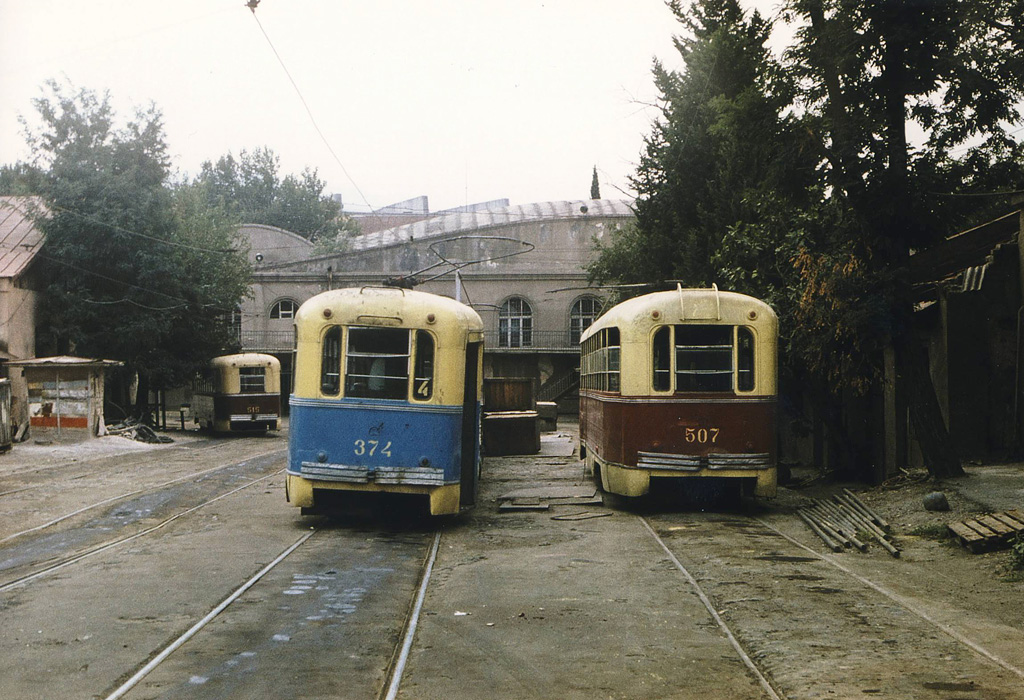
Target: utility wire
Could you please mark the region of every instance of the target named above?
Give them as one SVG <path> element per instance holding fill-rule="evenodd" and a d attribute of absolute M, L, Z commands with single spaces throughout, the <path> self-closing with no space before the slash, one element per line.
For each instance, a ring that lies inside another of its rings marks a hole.
<path fill-rule="evenodd" d="M 48 203 L 45 208 L 56 210 L 70 215 L 91 223 L 123 233 L 166 245 L 182 248 L 195 251 L 222 254 L 231 254 L 239 251 L 232 248 L 220 249 L 208 248 L 165 239 L 124 228 L 108 222 L 102 221 L 69 209 Z"/>
<path fill-rule="evenodd" d="M 313 113 L 297 84 L 256 14 L 256 10 L 259 0 L 250 0 L 245 5 L 250 9 L 254 19 L 296 93 L 306 112 L 312 125 L 334 160 L 351 183 L 368 208 L 374 209 L 336 153 L 317 122 Z"/>

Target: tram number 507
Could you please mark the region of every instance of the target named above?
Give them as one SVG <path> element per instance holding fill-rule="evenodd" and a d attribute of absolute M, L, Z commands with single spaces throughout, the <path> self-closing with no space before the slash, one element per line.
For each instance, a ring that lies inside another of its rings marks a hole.
<path fill-rule="evenodd" d="M 393 443 L 389 441 L 383 443 L 377 440 L 365 440 L 359 439 L 354 441 L 354 454 L 358 456 L 366 455 L 371 456 L 378 454 L 387 457 L 392 457 L 391 448 Z"/>
<path fill-rule="evenodd" d="M 720 432 L 720 428 L 695 428 L 689 427 L 685 429 L 684 439 L 687 443 L 712 444 L 716 443 Z"/>

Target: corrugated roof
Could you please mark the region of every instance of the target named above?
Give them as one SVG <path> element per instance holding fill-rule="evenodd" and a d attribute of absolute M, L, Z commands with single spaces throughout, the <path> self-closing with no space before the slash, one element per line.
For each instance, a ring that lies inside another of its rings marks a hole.
<path fill-rule="evenodd" d="M 499 226 L 504 226 L 541 220 L 580 219 L 610 217 L 633 217 L 634 213 L 628 200 L 599 199 L 595 200 L 555 201 L 502 207 L 487 210 L 455 212 L 418 221 L 413 223 L 354 237 L 352 241 L 352 250 L 359 251 L 391 246 L 414 240 L 421 240 L 447 236 Z"/>
<path fill-rule="evenodd" d="M 49 356 L 51 357 L 35 358 L 24 360 L 12 361 L 7 364 L 13 367 L 38 367 L 42 366 L 65 367 L 108 367 L 123 366 L 124 363 L 120 361 L 94 358 L 86 358 L 71 356 Z"/>
<path fill-rule="evenodd" d="M 2 196 L 0 200 L 0 277 L 13 278 L 22 273 L 35 256 L 43 242 L 43 234 L 35 225 L 31 215 L 33 208 L 42 206 L 40 198 L 32 197 Z"/>

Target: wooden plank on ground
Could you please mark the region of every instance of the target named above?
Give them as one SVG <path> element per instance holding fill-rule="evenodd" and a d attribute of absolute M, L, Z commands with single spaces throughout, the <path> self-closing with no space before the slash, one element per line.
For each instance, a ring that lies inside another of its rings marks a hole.
<path fill-rule="evenodd" d="M 1021 511 L 1014 509 L 1008 510 L 1003 513 L 1024 525 L 1024 515 Z"/>
<path fill-rule="evenodd" d="M 994 513 L 990 515 L 1012 531 L 1014 533 L 1018 533 L 1024 530 L 1024 523 L 1019 522 L 1009 516 L 1005 513 Z"/>
<path fill-rule="evenodd" d="M 978 515 L 960 522 L 948 524 L 949 529 L 962 545 L 974 552 L 984 551 L 1008 546 L 1011 539 L 1020 533 L 1024 532 L 1024 519 L 1018 520 L 1017 515 L 1024 516 L 1020 511 L 1012 510 L 1004 512 Z"/>
<path fill-rule="evenodd" d="M 1008 527 L 997 519 L 992 517 L 991 515 L 982 515 L 977 518 L 978 522 L 979 522 L 992 531 L 998 536 L 1003 537 L 1007 537 L 1015 531 Z"/>

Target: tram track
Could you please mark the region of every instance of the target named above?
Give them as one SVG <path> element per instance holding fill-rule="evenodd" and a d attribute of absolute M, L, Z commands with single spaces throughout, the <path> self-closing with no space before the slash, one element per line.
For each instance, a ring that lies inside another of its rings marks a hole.
<path fill-rule="evenodd" d="M 0 538 L 0 544 L 10 541 L 29 534 L 43 530 L 92 510 L 140 495 L 154 492 L 217 472 L 245 465 L 252 460 L 246 460 L 242 462 L 221 465 L 187 474 L 163 482 L 127 492 L 98 501 L 52 519 L 44 523 Z M 268 454 L 273 456 L 284 455 L 284 450 Z M 87 475 L 82 475 L 74 478 L 82 478 Z"/>
<path fill-rule="evenodd" d="M 799 697 L 814 687 L 831 687 L 838 695 L 891 692 L 900 697 L 918 697 L 912 684 L 953 687 L 966 678 L 983 691 L 985 678 L 1002 687 L 1014 687 L 1024 679 L 1024 672 L 1017 661 L 1008 660 L 954 625 L 941 621 L 925 607 L 885 584 L 842 563 L 836 555 L 819 553 L 764 519 L 750 516 L 679 513 L 636 517 L 692 587 L 770 698 Z M 907 668 L 904 677 L 892 671 L 901 666 Z M 993 692 L 992 697 L 1017 697 Z M 884 664 L 889 674 L 878 672 Z"/>
<path fill-rule="evenodd" d="M 338 528 L 329 521 L 320 521 L 276 554 L 271 561 L 232 590 L 209 611 L 181 633 L 171 636 L 135 669 L 122 675 L 113 687 L 96 696 L 108 700 L 141 697 L 191 698 L 272 696 L 276 685 L 284 683 L 288 693 L 303 695 L 303 688 L 325 682 L 334 692 L 311 692 L 317 696 L 337 696 L 341 687 L 353 697 L 396 698 L 409 656 L 442 533 L 403 533 L 384 528 Z M 394 587 L 395 553 L 413 554 L 417 565 L 399 576 L 400 585 Z M 287 666 L 290 656 L 302 657 L 304 665 L 301 675 L 279 674 L 271 666 Z M 261 636 L 273 649 L 273 654 L 264 653 L 259 645 L 252 649 L 253 639 Z M 322 653 L 325 647 L 348 651 L 340 655 Z M 225 640 L 222 629 L 241 630 Z M 317 656 L 309 659 L 305 649 L 311 645 Z M 327 643 L 332 638 L 349 642 L 341 645 Z M 319 567 L 317 573 L 309 573 L 310 562 Z M 277 603 L 282 592 L 289 605 Z M 335 564 L 328 571 L 322 570 L 329 561 Z M 367 549 L 366 540 L 378 542 Z M 324 663 L 324 671 L 313 668 Z M 345 663 L 353 664 L 347 673 Z"/>
<path fill-rule="evenodd" d="M 118 700 L 126 696 L 145 679 L 171 660 L 173 654 L 199 635 L 215 621 L 231 612 L 230 607 L 313 538 L 324 533 L 324 529 L 314 526 L 277 555 L 265 566 L 232 591 L 209 612 L 181 634 L 169 640 L 165 646 L 153 654 L 151 659 L 110 692 L 102 696 L 104 700 Z M 413 642 L 440 542 L 441 532 L 436 532 L 423 560 L 418 579 L 400 637 L 389 657 L 382 657 L 381 668 L 385 670 L 379 692 L 375 696 L 382 700 L 396 700 Z M 190 667 L 189 678 L 194 680 L 208 669 Z M 172 670 L 170 674 L 182 677 L 180 670 Z"/>
<path fill-rule="evenodd" d="M 6 479 L 22 479 L 59 472 L 66 472 L 70 467 L 78 469 L 91 467 L 94 463 L 103 462 L 109 464 L 113 462 L 124 462 L 124 466 L 132 466 L 138 463 L 141 456 L 155 454 L 144 450 L 140 451 L 133 450 L 128 452 L 88 454 L 84 456 L 72 456 L 39 466 L 29 465 L 5 466 L 1 475 Z M 238 441 L 220 437 L 214 437 L 192 442 L 186 442 L 181 444 L 164 446 L 164 451 L 158 454 L 162 457 L 184 453 L 192 453 L 236 446 Z M 27 487 L 0 492 L 0 497 L 19 492 L 45 487 L 52 484 L 70 481 L 89 476 L 88 472 L 56 480 L 52 479 Z M 112 439 L 127 439 L 125 438 L 108 438 Z"/>
<path fill-rule="evenodd" d="M 162 529 L 174 522 L 203 508 L 246 489 L 283 473 L 284 468 L 273 473 L 253 480 L 248 483 L 163 519 L 159 522 L 138 532 L 93 546 L 86 550 L 78 552 L 60 561 L 43 567 L 0 584 L 0 593 L 26 584 L 94 556 L 139 539 Z"/>

